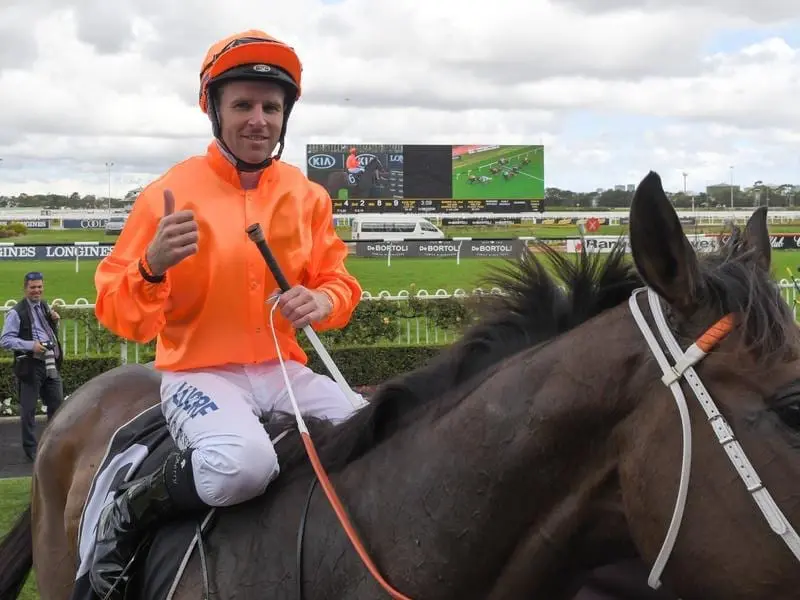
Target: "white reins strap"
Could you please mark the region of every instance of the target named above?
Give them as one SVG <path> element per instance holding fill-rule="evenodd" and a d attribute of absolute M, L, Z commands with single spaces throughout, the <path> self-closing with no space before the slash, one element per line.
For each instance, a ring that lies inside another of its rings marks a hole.
<path fill-rule="evenodd" d="M 681 378 L 686 379 L 705 413 L 719 442 L 773 531 L 782 538 L 796 558 L 800 561 L 800 538 L 761 481 L 727 422 L 718 409 L 693 367 L 706 356 L 710 348 L 701 338 L 684 353 L 668 327 L 658 295 L 650 289 L 643 288 L 634 291 L 629 300 L 629 305 L 634 318 L 663 373 L 662 382 L 671 390 L 676 401 L 681 419 L 683 440 L 683 452 L 681 464 L 681 475 L 675 508 L 664 543 L 650 573 L 648 583 L 654 590 L 661 586 L 660 578 L 673 549 L 684 514 L 691 466 L 691 425 L 687 404 L 680 383 Z M 670 365 L 655 336 L 648 325 L 637 302 L 637 295 L 647 289 L 650 308 L 659 332 L 675 362 L 674 366 Z"/>

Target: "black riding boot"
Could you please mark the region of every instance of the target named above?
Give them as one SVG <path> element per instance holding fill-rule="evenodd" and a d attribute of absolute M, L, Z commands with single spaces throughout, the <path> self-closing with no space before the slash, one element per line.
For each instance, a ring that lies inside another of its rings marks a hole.
<path fill-rule="evenodd" d="M 186 511 L 197 511 L 207 507 L 196 494 L 191 462 L 191 450 L 184 452 L 173 452 L 168 455 L 162 467 L 152 474 L 134 481 L 110 504 L 104 508 L 99 518 L 96 535 L 96 546 L 90 576 L 91 585 L 101 600 L 122 600 L 131 577 L 130 572 L 122 576 L 124 570 L 133 557 L 144 536 L 150 529 Z"/>

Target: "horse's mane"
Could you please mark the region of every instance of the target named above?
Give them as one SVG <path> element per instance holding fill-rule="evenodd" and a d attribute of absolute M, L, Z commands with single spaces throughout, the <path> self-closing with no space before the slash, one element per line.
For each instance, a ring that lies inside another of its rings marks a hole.
<path fill-rule="evenodd" d="M 438 416 L 457 406 L 471 388 L 486 378 L 488 371 L 518 352 L 546 343 L 628 300 L 631 293 L 644 284 L 626 253 L 626 244 L 620 241 L 606 254 L 581 252 L 572 256 L 562 254 L 541 241 L 517 260 L 492 269 L 484 281 L 500 288 L 504 293 L 478 301 L 480 320 L 465 331 L 462 338 L 445 349 L 423 366 L 395 377 L 380 386 L 368 404 L 343 423 L 335 426 L 307 417 L 306 422 L 323 463 L 330 472 L 339 470 L 400 430 L 421 422 L 424 415 Z M 706 299 L 721 313 L 737 312 L 743 332 L 741 349 L 766 361 L 780 360 L 796 348 L 800 332 L 789 307 L 780 297 L 780 291 L 765 270 L 757 266 L 753 250 L 746 247 L 740 230 L 734 227 L 729 240 L 718 252 L 700 255 L 700 275 Z M 303 444 L 297 435 L 291 435 L 281 442 L 279 457 L 285 472 L 305 472 L 294 467 L 308 462 Z"/>
<path fill-rule="evenodd" d="M 421 415 L 434 409 L 438 415 L 456 406 L 465 395 L 457 390 L 470 382 L 479 382 L 481 373 L 520 351 L 546 342 L 626 300 L 633 290 L 642 284 L 632 264 L 626 259 L 625 244 L 619 244 L 607 255 L 582 253 L 572 256 L 562 254 L 541 241 L 515 261 L 492 267 L 484 281 L 501 289 L 503 294 L 481 297 L 476 303 L 479 321 L 467 329 L 461 338 L 440 352 L 424 366 L 397 376 L 381 385 L 371 397 L 369 403 L 343 423 L 337 426 L 304 417 L 321 459 L 329 471 L 336 471 L 401 429 L 417 422 Z M 299 463 L 307 462 L 304 446 L 295 434 L 282 440 L 279 452 L 282 469 L 288 473 Z M 285 419 L 294 420 L 292 415 L 283 415 Z"/>

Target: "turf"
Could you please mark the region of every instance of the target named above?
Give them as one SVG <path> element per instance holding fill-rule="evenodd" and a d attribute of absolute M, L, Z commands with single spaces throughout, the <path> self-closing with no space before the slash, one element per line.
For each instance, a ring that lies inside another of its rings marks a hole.
<path fill-rule="evenodd" d="M 447 237 L 468 237 L 488 239 L 500 239 L 520 237 L 537 237 L 545 239 L 574 237 L 579 234 L 578 225 L 547 225 L 512 224 L 501 226 L 443 226 L 442 229 Z M 31 230 L 27 235 L 1 240 L 6 243 L 25 244 L 52 244 L 91 241 L 114 243 L 118 236 L 105 235 L 103 231 L 91 230 Z M 590 235 L 621 235 L 627 233 L 627 226 L 613 225 L 604 225 Z M 685 230 L 687 234 L 702 233 L 719 233 L 724 229 L 720 226 L 686 226 Z M 786 225 L 770 225 L 770 233 L 793 233 L 800 234 L 800 225 L 784 224 Z M 348 226 L 337 227 L 337 234 L 344 240 L 351 240 L 351 231 Z M 475 215 L 478 219 L 481 215 Z"/>
<path fill-rule="evenodd" d="M 2 539 L 15 523 L 17 517 L 27 506 L 30 496 L 30 478 L 12 478 L 10 479 L 0 479 L 0 539 Z M 26 585 L 19 599 L 24 600 L 35 600 L 39 598 L 32 573 L 28 578 Z"/>
<path fill-rule="evenodd" d="M 502 264 L 503 259 L 464 259 L 458 266 L 453 258 L 427 259 L 410 259 L 393 258 L 389 267 L 385 259 L 371 259 L 352 257 L 347 260 L 347 267 L 359 280 L 364 290 L 374 295 L 386 290 L 393 294 L 403 290 L 409 291 L 423 289 L 431 293 L 440 288 L 452 293 L 457 287 L 469 291 L 480 284 L 490 265 Z M 71 305 L 80 297 L 93 304 L 95 297 L 93 276 L 97 260 L 83 260 L 78 263 L 79 272 L 75 273 L 75 261 L 29 261 L 1 260 L 0 265 L 0 303 L 20 297 L 23 275 L 30 270 L 42 270 L 45 275 L 45 294 L 49 299 L 60 298 Z M 512 226 L 503 228 L 479 229 L 448 228 L 447 234 L 496 239 L 532 235 L 544 238 L 575 236 L 575 226 L 551 225 L 534 227 Z M 102 231 L 35 231 L 26 236 L 13 239 L 17 243 L 58 243 L 72 241 L 114 241 L 114 236 L 105 236 Z M 800 251 L 773 251 L 774 272 L 777 279 L 787 278 L 787 267 L 799 276 L 797 269 L 800 264 Z M 772 225 L 770 233 L 797 233 L 800 229 L 799 225 Z M 624 234 L 626 227 L 606 226 L 596 233 L 611 235 Z M 695 228 L 687 228 L 687 233 L 693 233 Z"/>
<path fill-rule="evenodd" d="M 347 267 L 361 283 L 363 289 L 375 295 L 384 290 L 394 294 L 401 290 L 425 289 L 432 293 L 441 288 L 451 292 L 458 287 L 469 291 L 477 284 L 489 265 L 502 263 L 504 259 L 476 259 L 464 260 L 457 266 L 454 258 L 432 259 L 392 259 L 389 267 L 386 260 L 351 257 L 346 262 Z M 48 299 L 61 298 L 71 305 L 77 298 L 84 298 L 93 304 L 96 294 L 93 281 L 94 270 L 99 261 L 93 260 L 79 261 L 79 272 L 75 273 L 75 261 L 0 261 L 0 303 L 20 297 L 24 273 L 33 270 L 41 270 L 45 278 L 45 294 Z"/>
<path fill-rule="evenodd" d="M 118 236 L 114 235 L 106 235 L 103 230 L 78 229 L 54 230 L 41 230 L 29 229 L 26 235 L 1 240 L 5 242 L 12 242 L 16 244 L 37 244 L 83 242 L 91 241 L 115 243 Z"/>
<path fill-rule="evenodd" d="M 462 259 L 458 266 L 454 258 L 403 259 L 393 258 L 389 267 L 386 260 L 350 257 L 347 261 L 346 266 L 360 282 L 363 289 L 373 295 L 385 290 L 394 295 L 404 289 L 412 293 L 424 289 L 433 294 L 439 288 L 451 293 L 458 288 L 468 291 L 480 286 L 482 278 L 488 273 L 492 265 L 503 265 L 505 259 Z M 0 303 L 20 297 L 23 276 L 27 271 L 39 269 L 45 274 L 45 294 L 48 299 L 60 298 L 71 305 L 80 297 L 93 304 L 95 297 L 93 276 L 97 261 L 80 261 L 80 270 L 76 274 L 74 261 L 0 261 Z M 800 251 L 775 251 L 773 255 L 773 271 L 776 279 L 788 278 L 787 268 L 799 275 Z"/>

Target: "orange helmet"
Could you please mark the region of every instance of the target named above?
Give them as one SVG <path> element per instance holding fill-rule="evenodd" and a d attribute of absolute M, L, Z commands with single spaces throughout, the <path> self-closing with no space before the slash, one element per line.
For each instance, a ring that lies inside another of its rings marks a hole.
<path fill-rule="evenodd" d="M 211 89 L 217 84 L 233 80 L 267 80 L 281 85 L 286 91 L 282 131 L 280 135 L 280 149 L 275 158 L 280 158 L 285 144 L 285 137 L 289 116 L 295 103 L 301 95 L 302 73 L 302 65 L 293 48 L 260 30 L 252 29 L 228 37 L 213 44 L 208 50 L 201 67 L 200 75 L 199 104 L 202 111 L 209 115 L 214 135 L 222 147 L 230 152 L 222 139 L 220 119 Z M 259 164 L 247 164 L 236 157 L 239 170 L 252 171 L 264 168 L 271 162 L 272 158 L 268 158 Z"/>
<path fill-rule="evenodd" d="M 232 35 L 213 44 L 208 50 L 200 71 L 199 106 L 206 114 L 208 110 L 208 89 L 211 84 L 228 79 L 241 78 L 262 79 L 273 80 L 291 89 L 292 93 L 287 99 L 287 104 L 293 104 L 301 96 L 302 72 L 302 65 L 293 48 L 262 31 L 253 29 Z"/>

